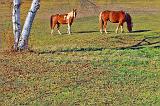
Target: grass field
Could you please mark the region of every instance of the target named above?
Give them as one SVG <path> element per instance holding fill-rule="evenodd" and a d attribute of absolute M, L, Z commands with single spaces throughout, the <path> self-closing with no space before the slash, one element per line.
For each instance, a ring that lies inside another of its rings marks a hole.
<path fill-rule="evenodd" d="M 77 6 L 79 14 L 72 27 L 72 35 L 66 34 L 67 26 L 61 26 L 62 35 L 58 35 L 57 31 L 54 32 L 54 35 L 50 35 L 49 18 L 52 13 L 69 11 L 68 5 L 64 1 L 62 4 L 53 0 L 50 0 L 41 2 L 41 7 L 36 17 L 36 19 L 33 25 L 29 43 L 30 51 L 17 52 L 13 52 L 9 49 L 11 46 L 13 41 L 12 30 L 11 31 L 12 26 L 10 17 L 4 18 L 3 15 L 10 16 L 11 10 L 7 5 L 2 3 L 3 10 L 0 11 L 4 11 L 0 15 L 2 19 L 0 29 L 1 36 L 0 65 L 0 106 L 17 105 L 23 105 L 48 106 L 52 105 L 55 106 L 59 105 L 66 106 L 75 105 L 86 106 L 90 105 L 103 106 L 109 105 L 118 106 L 160 106 L 160 27 L 160 18 L 158 3 L 160 4 L 159 0 L 143 2 L 144 0 L 139 1 L 127 2 L 123 0 L 120 2 L 110 3 L 106 6 L 104 5 L 104 0 L 97 1 L 100 10 L 111 8 L 114 9 L 123 9 L 131 13 L 134 25 L 133 29 L 133 33 L 128 33 L 125 26 L 125 33 L 115 34 L 116 24 L 108 23 L 108 28 L 109 34 L 100 34 L 98 27 L 98 16 L 92 11 L 88 11 L 90 14 L 86 16 L 83 15 L 86 11 Z M 24 21 L 27 10 L 31 4 L 28 0 L 26 6 L 23 2 L 22 17 L 22 24 Z M 76 7 L 72 1 L 71 3 L 72 7 Z M 60 6 L 58 9 L 57 5 Z"/>

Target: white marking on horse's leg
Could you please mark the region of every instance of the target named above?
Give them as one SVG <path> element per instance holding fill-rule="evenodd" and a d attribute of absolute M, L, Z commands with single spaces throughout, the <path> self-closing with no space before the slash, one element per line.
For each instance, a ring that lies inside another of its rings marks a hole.
<path fill-rule="evenodd" d="M 115 32 L 118 33 L 119 25 L 118 25 Z"/>
<path fill-rule="evenodd" d="M 71 27 L 69 23 L 68 26 L 68 34 L 71 34 Z"/>
<path fill-rule="evenodd" d="M 103 32 L 103 30 L 101 28 L 100 31 L 101 35 Z"/>
<path fill-rule="evenodd" d="M 124 32 L 123 27 L 121 24 L 121 33 L 123 33 Z"/>
<path fill-rule="evenodd" d="M 103 25 L 105 33 L 107 34 L 108 33 L 107 30 L 107 22 L 108 21 L 104 22 L 104 27 Z"/>
<path fill-rule="evenodd" d="M 52 28 L 51 33 L 52 36 L 54 30 Z"/>
<path fill-rule="evenodd" d="M 69 31 L 69 25 L 67 24 L 68 25 L 67 28 L 67 34 L 71 33 Z"/>
<path fill-rule="evenodd" d="M 59 29 L 58 28 L 58 32 L 61 36 L 62 35 Z"/>
<path fill-rule="evenodd" d="M 105 33 L 108 34 L 107 30 L 105 28 Z"/>

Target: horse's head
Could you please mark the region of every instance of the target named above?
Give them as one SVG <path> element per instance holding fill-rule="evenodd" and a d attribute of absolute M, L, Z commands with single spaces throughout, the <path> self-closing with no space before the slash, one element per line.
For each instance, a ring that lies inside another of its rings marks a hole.
<path fill-rule="evenodd" d="M 77 13 L 77 9 L 73 9 L 73 17 L 76 18 Z"/>
<path fill-rule="evenodd" d="M 125 17 L 126 15 L 127 28 L 129 32 L 132 32 L 133 22 L 132 24 L 132 19 L 129 13 L 126 13 Z"/>

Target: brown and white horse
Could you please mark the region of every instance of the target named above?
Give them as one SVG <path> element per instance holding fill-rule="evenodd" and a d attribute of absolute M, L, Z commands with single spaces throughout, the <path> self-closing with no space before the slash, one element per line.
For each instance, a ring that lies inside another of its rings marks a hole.
<path fill-rule="evenodd" d="M 76 18 L 77 13 L 76 9 L 72 9 L 74 10 L 70 12 L 65 14 L 60 14 L 52 15 L 50 19 L 51 33 L 52 34 L 53 34 L 53 30 L 56 25 L 57 25 L 57 29 L 59 34 L 61 35 L 61 33 L 59 29 L 61 23 L 62 24 L 68 24 L 68 28 L 67 33 L 70 34 L 71 34 L 71 26 L 73 22 L 74 18 Z"/>
<path fill-rule="evenodd" d="M 122 33 L 124 32 L 123 27 L 124 22 L 128 23 L 127 24 L 127 28 L 129 32 L 132 32 L 132 26 L 133 28 L 132 19 L 130 15 L 130 14 L 123 11 L 111 11 L 107 10 L 102 12 L 101 12 L 99 16 L 100 31 L 102 34 L 103 32 L 103 28 L 106 34 L 107 32 L 106 28 L 107 22 L 108 21 L 109 21 L 113 23 L 118 23 L 117 30 L 116 28 L 116 33 L 118 33 L 118 30 L 120 26 L 121 28 L 121 33 Z"/>

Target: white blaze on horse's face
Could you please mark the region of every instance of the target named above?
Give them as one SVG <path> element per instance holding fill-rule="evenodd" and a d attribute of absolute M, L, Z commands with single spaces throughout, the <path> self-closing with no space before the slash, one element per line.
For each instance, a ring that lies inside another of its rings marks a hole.
<path fill-rule="evenodd" d="M 74 13 L 74 17 L 76 17 L 76 12 L 74 11 L 73 15 Z"/>
<path fill-rule="evenodd" d="M 75 19 L 76 15 L 76 9 L 73 9 L 73 16 Z"/>
<path fill-rule="evenodd" d="M 67 19 L 69 19 L 70 17 L 74 17 L 75 19 L 76 15 L 76 9 L 74 10 L 73 8 L 73 11 L 69 13 L 68 12 Z"/>

